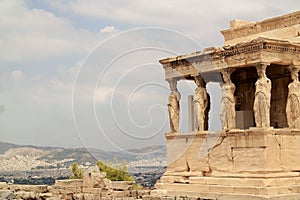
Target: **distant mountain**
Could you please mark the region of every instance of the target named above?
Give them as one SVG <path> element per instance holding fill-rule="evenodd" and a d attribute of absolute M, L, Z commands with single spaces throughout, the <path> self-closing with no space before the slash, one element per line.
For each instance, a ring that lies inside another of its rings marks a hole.
<path fill-rule="evenodd" d="M 127 150 L 128 152 L 139 153 L 157 153 L 163 151 L 165 151 L 165 146 L 161 145 L 155 145 L 151 146 L 145 147 L 138 149 L 131 149 Z"/>
<path fill-rule="evenodd" d="M 117 151 L 119 152 L 106 151 L 99 149 L 73 148 L 51 147 L 42 147 L 30 145 L 18 145 L 4 142 L 0 142 L 0 171 L 19 171 L 39 169 L 44 169 L 67 168 L 72 164 L 70 163 L 76 162 L 82 165 L 93 165 L 98 161 L 96 160 L 112 161 L 115 156 L 120 161 L 125 160 L 131 162 L 141 160 L 147 160 L 145 161 L 154 160 L 159 157 L 161 161 L 165 158 L 166 152 L 165 146 L 151 146 L 139 149 L 133 149 L 126 151 Z"/>
<path fill-rule="evenodd" d="M 1 142 L 0 142 L 0 154 L 4 154 L 5 152 L 11 148 L 16 148 L 19 146 L 17 145 L 9 143 Z"/>
<path fill-rule="evenodd" d="M 99 149 L 73 148 L 51 147 L 42 147 L 30 145 L 18 145 L 4 142 L 0 142 L 0 182 L 8 182 L 11 180 L 18 184 L 54 184 L 55 180 L 69 178 L 72 174 L 70 167 L 73 162 L 77 162 L 85 170 L 98 170 L 96 164 L 97 160 L 112 161 L 115 157 L 120 161 L 124 160 L 128 161 L 128 166 L 129 173 L 138 181 L 136 182 L 146 187 L 152 187 L 159 177 L 165 172 L 166 166 L 166 147 L 157 145 L 136 149 L 132 149 L 125 151 L 112 152 Z"/>
<path fill-rule="evenodd" d="M 5 142 L 1 142 L 0 140 L 0 154 L 4 154 L 7 151 L 12 148 L 20 148 L 25 147 L 38 149 L 45 150 L 49 150 L 57 148 L 55 147 L 42 147 L 31 145 L 18 145 L 10 143 Z"/>

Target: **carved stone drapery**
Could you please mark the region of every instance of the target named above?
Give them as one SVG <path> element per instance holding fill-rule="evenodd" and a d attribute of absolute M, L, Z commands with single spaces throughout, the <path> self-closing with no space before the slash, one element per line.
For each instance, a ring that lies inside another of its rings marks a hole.
<path fill-rule="evenodd" d="M 289 85 L 288 88 L 288 95 L 286 108 L 286 112 L 287 120 L 289 127 L 294 128 L 300 128 L 300 89 L 299 74 L 300 67 L 292 66 L 291 65 L 290 70 L 292 81 Z"/>
<path fill-rule="evenodd" d="M 220 116 L 222 124 L 222 129 L 225 130 L 232 129 L 236 128 L 236 121 L 235 102 L 234 94 L 235 90 L 235 86 L 232 82 L 230 76 L 232 70 L 223 70 L 221 71 L 223 78 L 224 82 L 222 85 L 222 94 L 221 107 Z"/>
<path fill-rule="evenodd" d="M 269 65 L 265 63 L 262 63 L 256 66 L 256 67 L 258 75 L 258 79 L 255 84 L 255 93 L 254 106 L 253 108 L 256 126 L 257 127 L 270 127 L 270 114 L 271 94 L 271 90 L 272 86 L 271 85 L 271 81 L 266 75 L 266 67 Z"/>
<path fill-rule="evenodd" d="M 195 126 L 197 127 L 195 127 L 197 131 L 201 131 L 205 130 L 206 123 L 207 121 L 206 116 L 208 105 L 208 97 L 207 92 L 205 87 L 205 83 L 202 77 L 198 76 L 196 77 L 194 77 L 195 83 L 197 84 L 197 88 L 195 89 L 194 98 L 194 116 L 196 121 Z"/>
<path fill-rule="evenodd" d="M 180 103 L 179 105 L 180 99 L 180 93 L 178 92 L 177 85 L 177 80 L 171 79 L 173 80 L 168 81 L 169 83 L 170 88 L 171 92 L 168 99 L 168 108 L 170 124 L 170 129 L 171 133 L 178 133 L 179 131 L 180 107 Z"/>

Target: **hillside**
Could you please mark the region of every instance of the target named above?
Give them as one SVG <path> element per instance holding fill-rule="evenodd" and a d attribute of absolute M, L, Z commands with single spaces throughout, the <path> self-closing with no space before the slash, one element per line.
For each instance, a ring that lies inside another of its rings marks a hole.
<path fill-rule="evenodd" d="M 152 160 L 164 160 L 165 156 L 165 146 L 152 146 L 139 149 L 135 149 L 129 150 L 125 152 L 116 152 L 106 151 L 99 149 L 72 148 L 50 147 L 41 147 L 29 145 L 17 145 L 8 143 L 0 142 L 0 172 L 9 171 L 27 171 L 39 169 L 50 169 L 63 168 L 67 169 L 73 162 L 77 162 L 81 165 L 86 166 L 94 165 L 97 160 L 108 160 L 112 161 L 115 156 L 120 160 L 126 160 L 130 163 L 138 163 L 147 163 L 151 165 Z M 135 164 L 130 166 L 137 166 Z"/>
<path fill-rule="evenodd" d="M 7 151 L 12 148 L 16 148 L 21 146 L 19 146 L 14 144 L 2 142 L 0 142 L 0 154 L 3 154 Z"/>
<path fill-rule="evenodd" d="M 127 160 L 130 174 L 133 176 L 138 183 L 145 187 L 153 187 L 156 181 L 161 177 L 165 170 L 166 162 L 166 150 L 165 146 L 151 146 L 139 149 L 133 149 L 122 152 L 112 152 L 99 149 L 72 148 L 50 147 L 41 147 L 29 145 L 19 145 L 2 142 L 0 142 L 0 182 L 8 182 L 11 180 L 18 184 L 42 184 L 53 185 L 56 179 L 63 179 L 68 178 L 71 174 L 70 165 L 74 162 L 78 163 L 86 170 L 91 167 L 95 171 L 95 164 L 97 160 L 108 160 L 112 161 L 114 157 L 117 157 L 119 161 L 123 160 Z"/>

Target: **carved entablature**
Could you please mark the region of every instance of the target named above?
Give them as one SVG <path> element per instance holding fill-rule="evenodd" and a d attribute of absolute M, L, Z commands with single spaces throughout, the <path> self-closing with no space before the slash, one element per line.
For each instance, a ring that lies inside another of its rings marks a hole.
<path fill-rule="evenodd" d="M 300 46 L 294 46 L 296 45 L 292 46 L 292 45 L 288 47 L 287 48 L 286 44 L 280 44 L 276 43 L 278 44 L 266 44 L 264 45 L 264 49 L 269 50 L 281 52 L 292 53 L 299 54 L 300 52 Z"/>
<path fill-rule="evenodd" d="M 174 78 L 179 79 L 189 79 L 200 74 L 204 74 L 218 72 L 223 69 L 230 68 L 240 68 L 254 66 L 259 63 L 265 62 L 269 63 L 285 65 L 298 64 L 300 63 L 300 43 L 293 43 L 286 41 L 262 38 L 258 38 L 249 42 L 239 44 L 232 46 L 226 46 L 222 48 L 210 48 L 208 52 L 206 49 L 200 52 L 160 60 L 160 62 L 164 67 L 166 80 Z M 216 81 L 214 80 L 205 80 L 208 81 Z"/>
<path fill-rule="evenodd" d="M 220 53 L 220 56 L 224 56 L 226 57 L 235 55 L 243 53 L 248 53 L 257 51 L 263 49 L 263 44 L 261 43 L 259 44 L 252 44 L 246 45 L 242 47 L 236 47 L 231 50 L 232 49 L 228 49 L 225 51 Z"/>

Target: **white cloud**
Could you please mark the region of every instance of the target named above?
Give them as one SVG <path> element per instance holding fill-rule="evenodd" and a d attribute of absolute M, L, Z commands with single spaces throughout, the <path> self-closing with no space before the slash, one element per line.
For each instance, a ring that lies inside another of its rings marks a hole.
<path fill-rule="evenodd" d="M 111 98 L 111 94 L 113 93 L 113 88 L 111 87 L 100 87 L 96 89 L 95 94 L 95 102 L 97 103 L 104 104 L 108 104 L 109 102 L 109 98 Z"/>
<path fill-rule="evenodd" d="M 24 75 L 22 71 L 20 70 L 15 70 L 11 72 L 11 78 L 16 81 L 19 81 L 24 79 Z"/>
<path fill-rule="evenodd" d="M 266 1 L 256 0 L 251 1 L 243 0 L 239 1 L 233 0 L 229 0 L 225 2 L 220 0 L 190 0 L 186 1 L 176 0 L 166 0 L 162 1 L 156 0 L 152 1 L 146 0 L 129 0 L 125 1 L 121 0 L 114 1 L 106 0 L 102 1 L 86 0 L 73 0 L 71 1 L 64 0 L 51 4 L 57 8 L 70 11 L 78 15 L 128 24 L 135 26 L 157 26 L 170 28 L 184 32 L 206 45 L 220 45 L 224 39 L 218 31 L 229 27 L 229 20 L 236 19 L 255 21 L 294 11 L 298 9 L 294 0 L 281 1 L 275 4 L 271 1 L 265 0 Z"/>
<path fill-rule="evenodd" d="M 279 9 L 276 11 L 283 11 L 287 9 L 292 10 L 290 9 L 296 10 L 294 1 L 290 0 L 284 2 L 280 2 L 275 5 L 271 2 L 258 0 L 252 1 L 241 0 L 241 1 L 230 0 L 225 2 L 218 0 L 213 0 L 209 1 L 203 0 L 190 0 L 186 1 L 176 0 L 157 1 L 157 0 L 152 1 L 144 0 L 137 1 L 133 0 L 127 0 L 126 2 L 119 0 L 113 2 L 108 0 L 103 1 L 85 0 L 75 0 L 73 1 L 69 1 L 70 7 L 73 11 L 79 14 L 101 18 L 125 21 L 129 22 L 147 24 L 182 24 L 191 25 L 199 22 L 202 23 L 210 19 L 208 18 L 204 20 L 200 17 L 210 16 L 211 18 L 215 18 L 214 14 L 227 14 L 237 13 L 241 14 L 246 12 L 247 14 L 254 11 L 258 14 L 263 14 L 260 12 L 268 12 L 267 8 L 271 9 L 269 12 Z"/>
<path fill-rule="evenodd" d="M 100 33 L 112 33 L 117 31 L 117 29 L 113 26 L 106 26 L 100 30 Z"/>
<path fill-rule="evenodd" d="M 0 42 L 1 46 L 0 53 L 0 59 L 3 61 L 20 61 L 29 60 L 52 59 L 59 57 L 75 54 L 80 54 L 87 53 L 92 46 L 97 34 L 90 33 L 86 31 L 76 29 L 73 27 L 71 22 L 64 18 L 58 17 L 48 11 L 37 9 L 29 9 L 23 1 L 19 0 L 5 0 L 0 2 Z"/>

